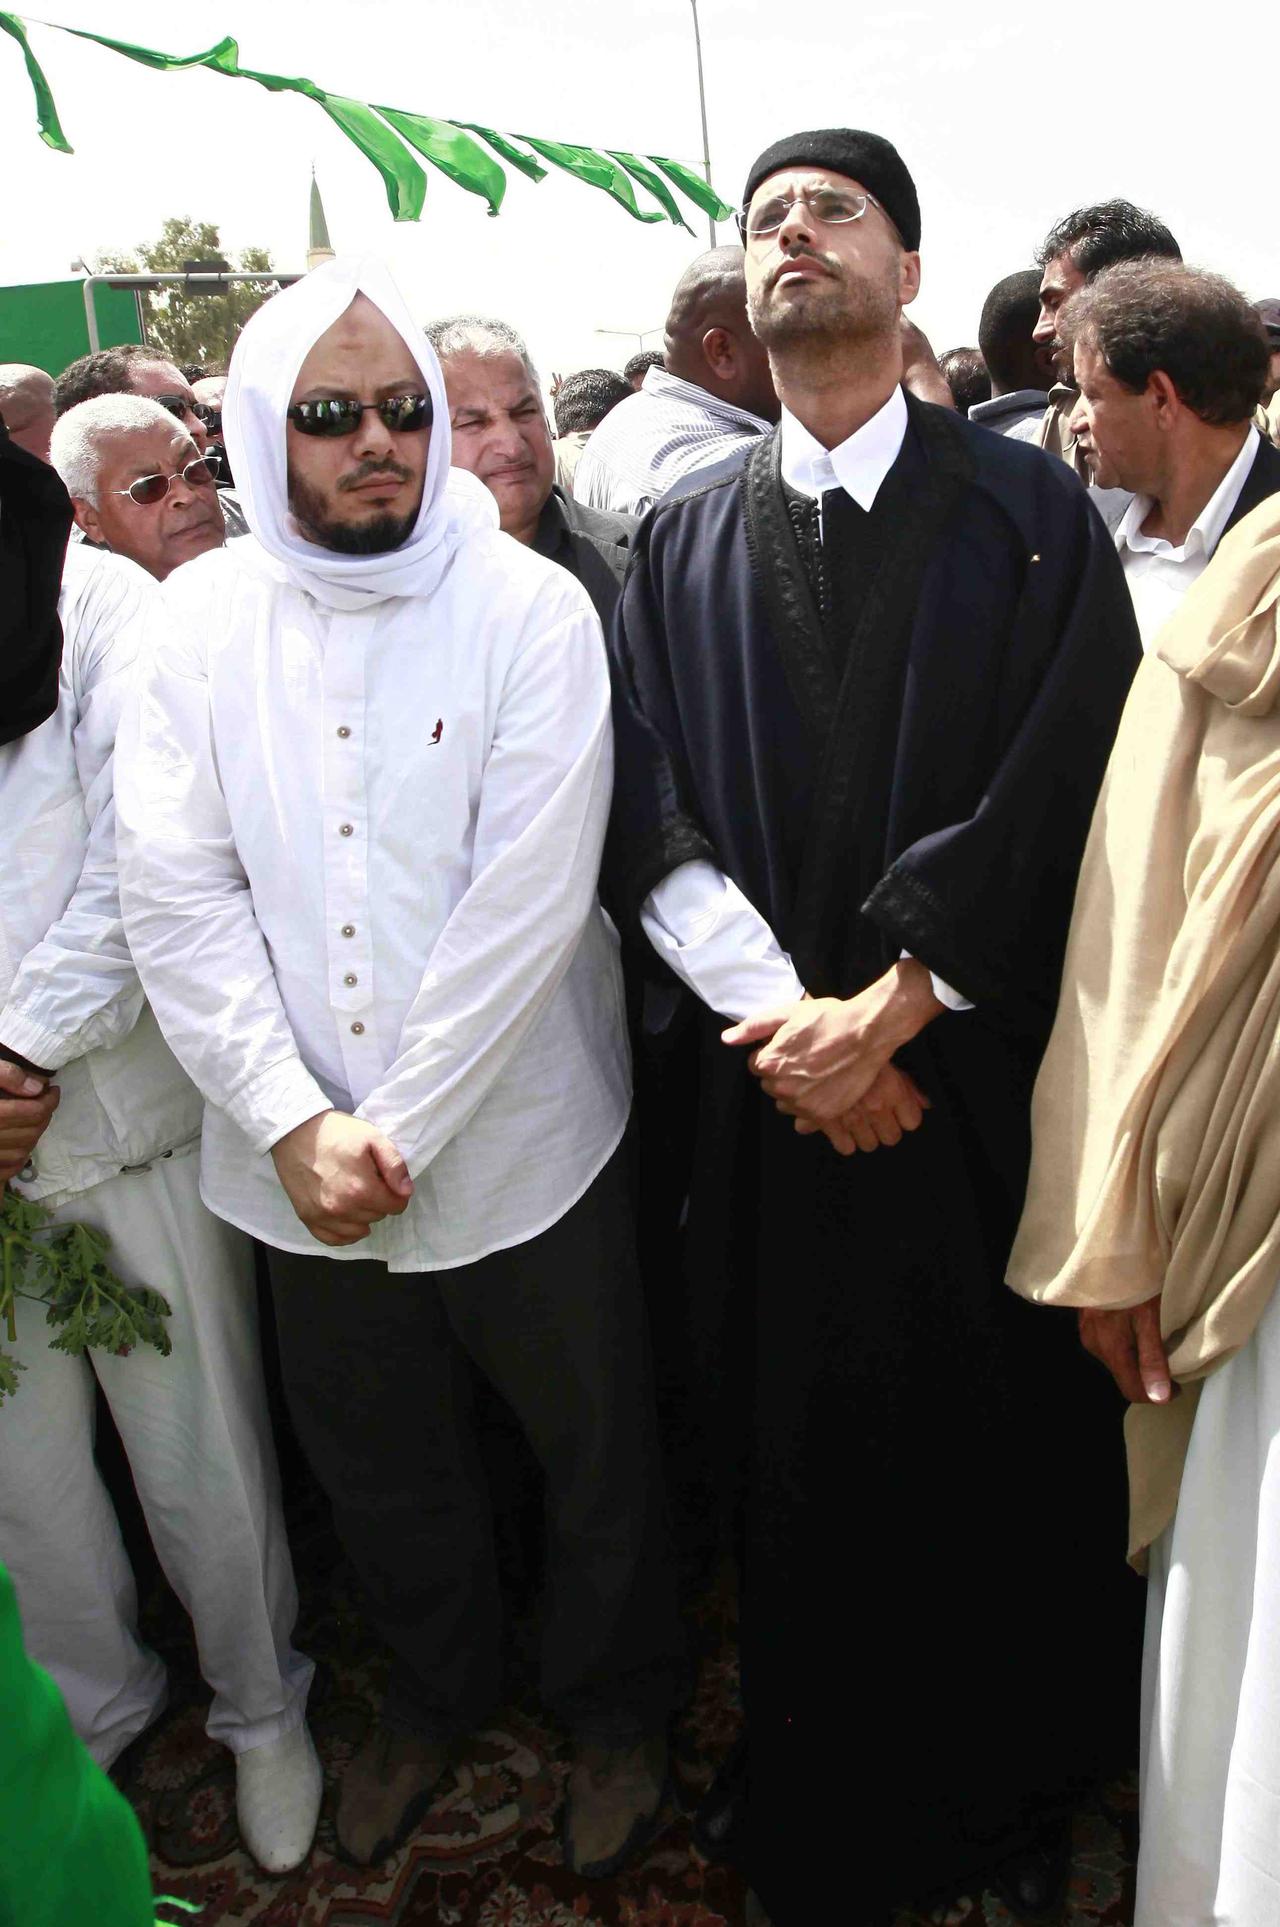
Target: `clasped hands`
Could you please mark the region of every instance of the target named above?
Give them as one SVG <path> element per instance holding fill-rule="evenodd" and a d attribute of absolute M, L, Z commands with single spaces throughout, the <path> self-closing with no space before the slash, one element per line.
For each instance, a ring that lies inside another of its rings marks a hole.
<path fill-rule="evenodd" d="M 361 1119 L 335 1109 L 317 1114 L 279 1139 L 270 1151 L 280 1180 L 300 1221 L 321 1244 L 343 1246 L 367 1239 L 373 1225 L 387 1216 L 403 1213 L 414 1191 L 413 1181 L 401 1155 L 389 1138 Z"/>
<path fill-rule="evenodd" d="M 841 1156 L 899 1143 L 904 1133 L 917 1129 L 931 1103 L 907 1072 L 892 1062 L 893 1055 L 945 1008 L 934 995 L 929 972 L 916 960 L 904 958 L 854 999 L 810 998 L 751 1016 L 722 1033 L 722 1041 L 733 1047 L 752 1047 L 748 1065 L 781 1113 L 792 1116 L 800 1134 L 824 1133 Z"/>

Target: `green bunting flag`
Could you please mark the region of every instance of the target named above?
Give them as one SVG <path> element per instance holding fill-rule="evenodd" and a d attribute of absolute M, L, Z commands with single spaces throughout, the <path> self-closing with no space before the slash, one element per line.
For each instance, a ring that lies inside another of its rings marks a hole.
<path fill-rule="evenodd" d="M 426 199 L 427 177 L 415 153 L 464 189 L 486 200 L 491 216 L 500 212 L 507 176 L 492 154 L 537 183 L 548 174 L 535 155 L 615 199 L 634 219 L 646 223 L 667 222 L 689 228 L 668 182 L 713 220 L 728 220 L 732 211 L 695 169 L 666 157 L 590 147 L 522 134 L 512 137 L 479 124 L 439 119 L 415 111 L 370 104 L 329 92 L 307 78 L 275 75 L 241 67 L 237 40 L 228 35 L 202 54 L 175 55 L 83 30 L 43 23 L 158 71 L 179 71 L 202 67 L 225 76 L 253 81 L 269 91 L 297 93 L 318 105 L 380 173 L 393 217 L 398 221 L 418 221 Z M 26 21 L 14 13 L 0 11 L 0 29 L 20 45 L 33 92 L 40 136 L 55 151 L 71 153 L 46 76 L 29 47 Z M 645 189 L 658 206 L 640 206 L 633 182 Z"/>

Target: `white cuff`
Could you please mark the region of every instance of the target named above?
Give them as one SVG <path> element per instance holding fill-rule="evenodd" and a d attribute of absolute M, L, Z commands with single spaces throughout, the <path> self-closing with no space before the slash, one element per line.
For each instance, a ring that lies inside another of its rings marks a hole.
<path fill-rule="evenodd" d="M 335 1108 L 297 1056 L 278 1061 L 242 1084 L 223 1108 L 247 1137 L 256 1153 L 263 1156 L 285 1135 L 315 1115 Z"/>
<path fill-rule="evenodd" d="M 680 979 L 712 1008 L 737 1021 L 760 1010 L 798 1001 L 805 992 L 789 956 L 781 949 L 771 929 L 738 887 L 707 860 L 692 860 L 677 867 L 653 889 L 641 909 L 641 923 L 651 943 Z"/>
<path fill-rule="evenodd" d="M 965 1011 L 974 1009 L 973 1003 L 935 974 L 930 972 L 931 985 L 935 998 L 948 1009 L 954 1011 Z M 915 960 L 910 952 L 904 950 L 900 955 L 900 960 Z"/>

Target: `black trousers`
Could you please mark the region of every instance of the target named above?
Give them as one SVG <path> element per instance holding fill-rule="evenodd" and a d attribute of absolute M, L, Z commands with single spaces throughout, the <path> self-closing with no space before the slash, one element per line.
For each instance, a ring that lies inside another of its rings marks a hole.
<path fill-rule="evenodd" d="M 421 1273 L 391 1273 L 383 1263 L 271 1251 L 269 1261 L 286 1395 L 298 1437 L 332 1504 L 338 1534 L 364 1585 L 374 1622 L 395 1655 L 385 1717 L 404 1728 L 440 1740 L 472 1730 L 494 1711 L 502 1691 L 502 1618 L 490 1505 L 471 1411 L 472 1361 L 513 1409 L 545 1473 L 548 1551 L 540 1673 L 543 1702 L 580 1737 L 625 1742 L 662 1728 L 685 1686 L 685 1663 L 664 1514 L 647 1337 L 621 1151 L 568 1213 L 545 1233 L 465 1267 Z"/>

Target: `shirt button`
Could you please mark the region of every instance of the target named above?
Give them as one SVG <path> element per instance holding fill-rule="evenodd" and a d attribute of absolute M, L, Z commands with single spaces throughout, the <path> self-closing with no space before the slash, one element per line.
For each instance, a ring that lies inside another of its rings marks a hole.
<path fill-rule="evenodd" d="M 350 737 L 351 733 L 350 728 L 344 725 L 337 728 L 337 734 L 340 739 L 346 739 Z"/>
<path fill-rule="evenodd" d="M 352 1034 L 359 1036 L 363 1034 L 365 1030 L 365 1025 L 358 1020 L 352 1023 L 350 1027 Z"/>
<path fill-rule="evenodd" d="M 356 932 L 356 927 L 349 923 L 342 926 L 340 934 L 345 938 L 352 938 Z"/>
<path fill-rule="evenodd" d="M 29 1160 L 18 1174 L 21 1182 L 29 1183 L 34 1181 L 37 1175 L 37 1168 L 34 1160 Z"/>
<path fill-rule="evenodd" d="M 353 834 L 354 826 L 350 823 L 345 823 L 339 826 L 339 834 L 345 837 L 347 837 Z"/>
<path fill-rule="evenodd" d="M 354 987 L 358 982 L 357 974 L 349 973 L 344 976 L 343 982 L 348 987 Z"/>

